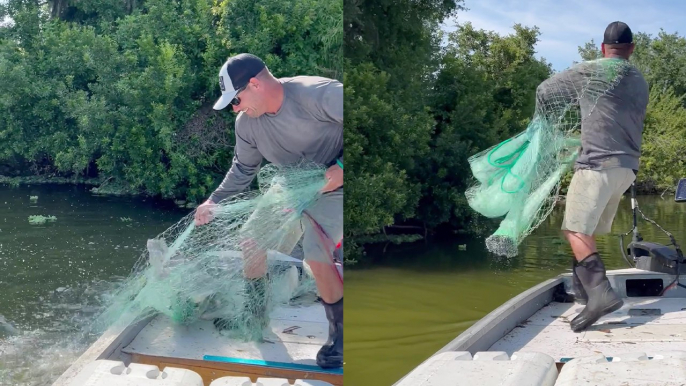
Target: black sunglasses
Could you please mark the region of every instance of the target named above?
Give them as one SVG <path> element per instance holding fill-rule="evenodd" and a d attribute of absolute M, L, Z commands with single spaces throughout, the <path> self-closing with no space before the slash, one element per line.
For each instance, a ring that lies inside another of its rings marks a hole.
<path fill-rule="evenodd" d="M 240 98 L 238 97 L 238 93 L 239 94 L 247 88 L 247 84 L 238 90 L 237 91 L 236 96 L 231 100 L 230 105 L 238 106 L 241 102 Z"/>

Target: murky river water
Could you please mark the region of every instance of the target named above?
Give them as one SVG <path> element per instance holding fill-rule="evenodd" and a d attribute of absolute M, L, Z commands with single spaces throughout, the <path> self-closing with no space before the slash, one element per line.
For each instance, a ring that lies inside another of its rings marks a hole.
<path fill-rule="evenodd" d="M 559 208 L 520 247 L 520 255 L 511 259 L 500 258 L 487 254 L 482 239 L 463 242 L 426 244 L 422 242 L 388 249 L 384 255 L 376 251 L 377 263 L 371 268 L 347 269 L 345 288 L 346 303 L 345 312 L 345 386 L 391 385 L 474 323 L 509 299 L 536 284 L 571 268 L 571 250 L 559 231 L 563 213 Z M 686 204 L 677 204 L 666 194 L 664 198 L 649 196 L 639 197 L 639 204 L 644 213 L 674 235 L 682 247 L 686 246 Z M 598 239 L 598 247 L 609 269 L 628 267 L 620 255 L 618 236 L 606 236 Z M 631 229 L 630 199 L 622 201 L 613 229 L 614 233 L 623 233 Z M 644 239 L 669 244 L 669 239 L 652 224 L 639 220 L 639 229 Z"/>
<path fill-rule="evenodd" d="M 190 210 L 138 198 L 101 197 L 91 194 L 85 186 L 37 185 L 14 188 L 0 186 L 0 298 L 0 314 L 19 331 L 19 335 L 7 336 L 8 327 L 0 324 L 0 385 L 50 385 L 95 337 L 81 334 L 100 305 L 102 295 L 113 288 L 113 284 L 130 273 L 134 263 L 145 249 L 147 239 L 153 238 L 186 215 Z M 54 220 L 39 224 L 30 224 L 29 217 L 34 215 L 55 216 Z"/>

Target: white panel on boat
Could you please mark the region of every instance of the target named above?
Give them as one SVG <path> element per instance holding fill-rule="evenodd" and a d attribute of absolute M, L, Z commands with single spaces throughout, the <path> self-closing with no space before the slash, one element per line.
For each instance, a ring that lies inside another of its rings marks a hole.
<path fill-rule="evenodd" d="M 686 351 L 659 352 L 651 359 L 644 353 L 635 352 L 616 356 L 609 362 L 604 354 L 596 354 L 592 356 L 580 357 L 572 360 L 564 365 L 554 386 L 598 385 L 609 386 L 620 386 L 624 385 L 639 386 L 650 386 L 654 385 L 669 386 L 684 385 L 686 381 Z"/>
<path fill-rule="evenodd" d="M 686 305 L 683 298 L 627 298 L 623 307 L 613 313 L 603 317 L 586 331 L 574 333 L 568 324 L 585 306 L 568 303 L 550 303 L 511 331 L 490 347 L 489 351 L 503 351 L 509 354 L 519 351 L 538 352 L 550 355 L 557 361 L 566 361 L 572 358 L 603 353 L 609 356 L 629 351 L 638 351 L 647 352 L 650 356 L 654 352 L 686 349 Z"/>
<path fill-rule="evenodd" d="M 549 356 L 539 353 L 526 352 L 516 353 L 509 358 L 507 354 L 502 352 L 477 352 L 472 359 L 470 352 L 444 352 L 431 357 L 405 377 L 397 386 L 456 386 L 460 385 L 471 386 L 475 385 L 484 386 L 507 385 L 530 386 L 553 386 L 558 373 L 554 360 Z"/>
<path fill-rule="evenodd" d="M 248 377 L 227 376 L 216 379 L 209 386 L 332 386 L 330 383 L 316 380 L 298 380 L 292 385 L 291 385 L 287 379 L 267 378 L 259 378 L 257 383 L 253 383 Z"/>
<path fill-rule="evenodd" d="M 190 370 L 167 367 L 161 372 L 157 366 L 133 363 L 126 367 L 122 361 L 98 360 L 87 364 L 77 376 L 73 378 L 69 386 L 204 386 L 203 381 L 200 375 Z"/>
<path fill-rule="evenodd" d="M 612 326 L 612 328 L 587 330 L 580 341 L 586 342 L 609 343 L 619 342 L 629 344 L 641 342 L 670 342 L 674 343 L 681 342 L 686 348 L 686 325 L 674 325 L 658 324 L 656 325 L 647 324 L 643 325 L 630 325 Z"/>
<path fill-rule="evenodd" d="M 271 323 L 268 331 L 264 333 L 265 342 L 246 342 L 229 338 L 216 330 L 211 321 L 202 321 L 189 326 L 176 325 L 166 317 L 158 316 L 147 325 L 129 345 L 122 349 L 123 352 L 154 356 L 203 360 L 204 356 L 208 356 L 288 363 L 297 363 L 303 365 L 316 365 L 315 357 L 318 351 L 328 338 L 328 324 L 322 304 L 317 303 L 312 305 L 280 308 L 271 313 Z"/>

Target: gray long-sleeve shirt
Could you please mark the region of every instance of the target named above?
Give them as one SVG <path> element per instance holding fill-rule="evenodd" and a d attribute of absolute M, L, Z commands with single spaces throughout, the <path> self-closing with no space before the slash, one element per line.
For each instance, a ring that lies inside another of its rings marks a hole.
<path fill-rule="evenodd" d="M 212 194 L 209 199 L 215 203 L 245 190 L 255 177 L 264 159 L 277 165 L 295 164 L 303 159 L 326 165 L 338 158 L 342 160 L 343 138 L 343 85 L 338 81 L 322 77 L 308 76 L 300 76 L 289 78 L 280 78 L 284 91 L 284 98 L 281 108 L 274 114 L 268 113 L 254 119 L 242 113 L 237 114 L 235 129 L 236 143 L 232 165 L 221 184 Z"/>
<path fill-rule="evenodd" d="M 574 166 L 575 170 L 582 169 L 600 170 L 621 167 L 629 168 L 638 171 L 643 129 L 649 97 L 648 85 L 640 71 L 632 66 L 624 66 L 614 67 L 626 71 L 618 83 L 608 91 L 598 97 L 594 90 L 606 88 L 609 84 L 606 78 L 598 76 L 600 69 L 600 61 L 581 63 L 555 75 L 540 84 L 537 90 L 537 103 L 539 107 L 544 103 L 549 106 L 560 103 L 571 103 L 572 100 L 580 97 L 579 106 L 582 119 L 581 124 L 581 149 Z M 624 59 L 599 59 L 603 61 Z M 586 90 L 582 98 L 581 91 Z"/>

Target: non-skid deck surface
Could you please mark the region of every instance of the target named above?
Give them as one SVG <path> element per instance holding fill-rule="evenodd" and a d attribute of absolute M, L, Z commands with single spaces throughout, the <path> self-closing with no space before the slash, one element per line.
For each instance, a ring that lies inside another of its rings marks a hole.
<path fill-rule="evenodd" d="M 673 350 L 686 350 L 686 298 L 641 298 L 639 299 L 626 299 L 623 308 L 602 318 L 586 331 L 575 333 L 571 330 L 569 323 L 585 306 L 575 303 L 551 303 L 540 310 L 525 322 L 516 327 L 512 331 L 490 347 L 489 351 L 505 351 L 510 355 L 517 351 L 531 351 L 544 353 L 551 356 L 557 361 L 564 361 L 570 358 L 597 353 L 601 353 L 609 357 L 629 352 L 644 352 L 649 356 L 654 352 L 661 352 Z"/>
<path fill-rule="evenodd" d="M 122 350 L 126 353 L 160 357 L 202 360 L 207 356 L 222 357 L 251 361 L 274 362 L 316 366 L 315 355 L 328 338 L 328 325 L 322 305 L 318 303 L 312 305 L 277 308 L 271 315 L 270 331 L 264 331 L 265 342 L 245 342 L 231 339 L 219 333 L 210 321 L 202 321 L 189 326 L 174 325 L 166 316 L 159 316 L 152 320 L 138 335 L 133 341 Z"/>

